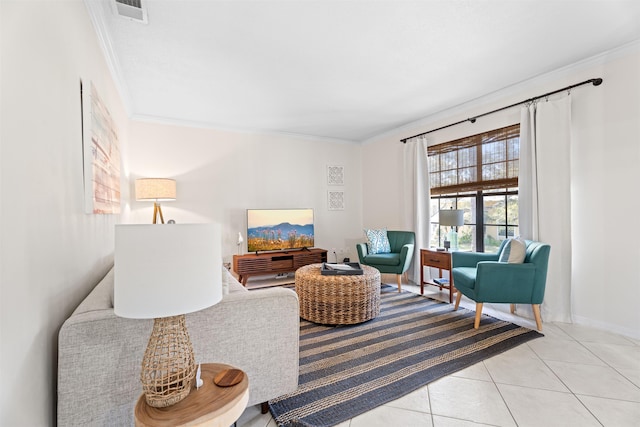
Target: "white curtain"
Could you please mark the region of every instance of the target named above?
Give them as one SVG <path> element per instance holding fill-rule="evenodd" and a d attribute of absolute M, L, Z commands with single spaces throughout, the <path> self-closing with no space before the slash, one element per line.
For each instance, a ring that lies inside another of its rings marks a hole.
<path fill-rule="evenodd" d="M 554 101 L 541 101 L 524 107 L 521 112 L 519 190 L 519 221 L 520 235 L 525 238 L 550 244 L 551 248 L 544 301 L 541 307 L 542 316 L 545 321 L 571 322 L 571 179 L 571 96 Z"/>
<path fill-rule="evenodd" d="M 428 247 L 430 239 L 429 232 L 430 215 L 429 211 L 430 201 L 430 191 L 426 137 L 409 138 L 404 145 L 404 185 L 405 193 L 404 202 L 405 222 L 406 230 L 414 230 L 416 239 L 412 267 L 409 271 L 409 279 L 416 283 L 420 282 L 420 249 Z"/>

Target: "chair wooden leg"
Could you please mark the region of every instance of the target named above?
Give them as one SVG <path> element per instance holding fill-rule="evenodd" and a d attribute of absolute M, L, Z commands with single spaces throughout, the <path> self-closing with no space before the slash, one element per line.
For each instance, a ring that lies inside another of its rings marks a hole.
<path fill-rule="evenodd" d="M 536 323 L 537 329 L 542 332 L 542 324 L 539 304 L 532 304 L 532 308 Z"/>
<path fill-rule="evenodd" d="M 454 310 L 457 310 L 459 306 L 462 297 L 462 293 L 459 291 L 457 293 L 456 300 L 454 308 Z"/>
<path fill-rule="evenodd" d="M 398 292 L 401 292 L 402 279 L 402 275 L 398 273 L 397 278 Z"/>
<path fill-rule="evenodd" d="M 474 324 L 474 329 L 478 329 L 479 328 L 482 311 L 483 303 L 478 303 L 477 301 L 476 306 L 476 312 Z"/>
<path fill-rule="evenodd" d="M 515 304 L 510 304 L 510 310 L 511 314 L 514 314 L 516 309 L 516 308 Z"/>

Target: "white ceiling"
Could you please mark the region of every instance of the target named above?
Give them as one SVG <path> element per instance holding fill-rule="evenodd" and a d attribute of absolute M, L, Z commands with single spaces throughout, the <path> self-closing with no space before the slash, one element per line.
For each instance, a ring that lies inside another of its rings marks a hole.
<path fill-rule="evenodd" d="M 479 97 L 617 47 L 640 38 L 640 1 L 590 0 L 466 0 L 403 1 L 399 0 L 281 0 L 231 1 L 145 0 L 148 24 L 131 21 L 116 15 L 112 0 L 85 0 L 125 103 L 131 117 L 231 129 L 289 133 L 358 142 Z"/>

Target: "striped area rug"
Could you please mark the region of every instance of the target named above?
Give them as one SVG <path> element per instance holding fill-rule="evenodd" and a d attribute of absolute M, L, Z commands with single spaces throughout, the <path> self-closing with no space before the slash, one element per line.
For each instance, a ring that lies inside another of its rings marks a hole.
<path fill-rule="evenodd" d="M 347 326 L 324 326 L 301 320 L 300 335 L 300 367 L 299 386 L 296 392 L 269 401 L 271 413 L 279 426 L 332 426 L 393 400 L 397 399 L 433 381 L 542 335 L 538 332 L 484 315 L 479 330 L 473 328 L 474 312 L 461 308 L 453 312 L 453 305 L 437 301 L 406 291 L 399 293 L 395 287 L 382 285 L 381 312 L 377 318 L 359 325 Z"/>

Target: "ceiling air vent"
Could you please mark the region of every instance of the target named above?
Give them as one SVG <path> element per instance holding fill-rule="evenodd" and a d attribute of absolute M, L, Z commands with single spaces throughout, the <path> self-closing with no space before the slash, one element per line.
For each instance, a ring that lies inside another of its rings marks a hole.
<path fill-rule="evenodd" d="M 147 12 L 143 0 L 114 0 L 116 14 L 124 18 L 134 21 L 143 23 L 147 24 Z"/>

